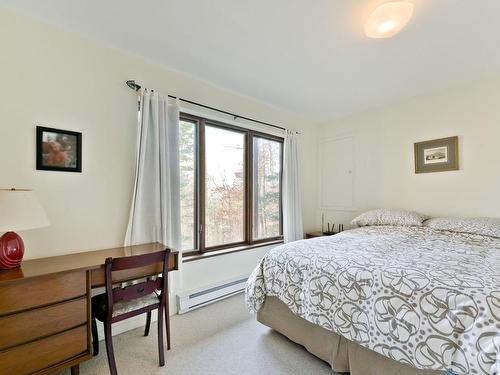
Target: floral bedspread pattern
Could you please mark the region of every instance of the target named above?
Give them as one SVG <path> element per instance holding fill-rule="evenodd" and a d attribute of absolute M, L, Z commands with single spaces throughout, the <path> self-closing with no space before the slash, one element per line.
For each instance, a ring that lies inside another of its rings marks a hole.
<path fill-rule="evenodd" d="M 332 236 L 294 242 L 277 247 L 268 253 L 250 276 L 246 289 L 246 301 L 250 312 L 257 312 L 263 304 L 266 296 L 275 296 L 285 303 L 294 314 L 385 356 L 419 369 L 440 370 L 461 374 L 500 374 L 500 239 L 479 235 L 439 231 L 423 227 L 382 227 L 362 227 Z"/>

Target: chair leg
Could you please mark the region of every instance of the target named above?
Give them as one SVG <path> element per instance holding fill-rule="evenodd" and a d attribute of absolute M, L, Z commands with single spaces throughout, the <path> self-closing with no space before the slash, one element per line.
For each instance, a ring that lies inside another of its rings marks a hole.
<path fill-rule="evenodd" d="M 93 351 L 93 355 L 96 356 L 99 354 L 99 341 L 97 328 L 96 319 L 93 315 L 91 323 L 92 329 L 92 339 Z"/>
<path fill-rule="evenodd" d="M 144 333 L 144 336 L 148 336 L 149 335 L 151 319 L 151 311 L 149 311 L 148 313 L 147 311 L 146 322 Z"/>
<path fill-rule="evenodd" d="M 164 366 L 165 362 L 164 357 L 164 352 L 163 331 L 163 306 L 161 303 L 158 309 L 158 340 L 159 360 L 159 364 L 160 366 Z"/>
<path fill-rule="evenodd" d="M 115 359 L 114 354 L 112 338 L 111 323 L 109 322 L 104 322 L 105 338 L 106 346 L 108 361 L 110 372 L 111 375 L 117 375 L 117 371 Z"/>
<path fill-rule="evenodd" d="M 167 346 L 167 350 L 169 350 L 171 349 L 170 330 L 170 319 L 169 302 L 169 298 L 167 294 L 167 296 L 165 306 L 165 318 L 166 328 Z"/>

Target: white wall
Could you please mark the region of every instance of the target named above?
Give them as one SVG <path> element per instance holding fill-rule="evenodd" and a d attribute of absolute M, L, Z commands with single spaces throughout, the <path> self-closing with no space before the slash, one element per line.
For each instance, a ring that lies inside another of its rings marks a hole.
<path fill-rule="evenodd" d="M 136 95 L 123 83 L 128 79 L 135 79 L 162 92 L 172 94 L 261 120 L 284 125 L 302 132 L 301 138 L 304 220 L 306 227 L 313 227 L 315 211 L 315 155 L 307 152 L 315 146 L 314 127 L 305 120 L 252 99 L 235 94 L 202 81 L 145 61 L 137 57 L 102 45 L 74 34 L 61 31 L 8 11 L 0 10 L 0 65 L 1 69 L 0 112 L 0 186 L 34 188 L 51 221 L 51 227 L 21 233 L 26 243 L 25 259 L 117 246 L 123 243 L 126 226 L 133 178 L 136 125 Z M 35 170 L 35 128 L 36 124 L 83 132 L 83 173 L 68 173 L 40 171 Z M 185 264 L 184 286 L 190 289 L 252 271 L 267 249 L 261 248 Z"/>
<path fill-rule="evenodd" d="M 386 207 L 411 209 L 432 215 L 492 216 L 500 217 L 500 89 L 500 76 L 488 80 L 460 86 L 429 95 L 418 97 L 383 108 L 372 110 L 325 124 L 320 126 L 318 143 L 348 136 L 354 137 L 353 163 L 353 203 L 350 210 L 328 209 L 322 210 L 321 198 L 317 203 L 318 211 L 317 218 L 323 210 L 329 220 L 348 222 L 358 213 L 371 208 Z M 460 171 L 420 174 L 414 174 L 414 142 L 445 137 L 459 135 Z M 322 188 L 329 189 L 331 194 L 339 193 L 339 186 L 347 186 L 330 179 L 323 182 Z"/>

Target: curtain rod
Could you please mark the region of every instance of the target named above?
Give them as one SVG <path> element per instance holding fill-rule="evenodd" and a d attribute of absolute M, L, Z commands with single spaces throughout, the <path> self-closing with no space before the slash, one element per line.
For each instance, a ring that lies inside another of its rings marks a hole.
<path fill-rule="evenodd" d="M 246 117 L 222 110 L 186 99 L 177 97 L 172 95 L 167 96 L 174 99 L 178 99 L 181 101 L 207 109 L 222 113 L 228 115 L 232 116 L 236 120 L 238 118 L 268 126 L 283 130 L 288 130 L 285 128 L 280 126 L 265 122 Z M 135 82 L 135 79 L 126 81 L 127 86 L 135 91 L 141 90 L 141 86 Z M 300 134 L 299 132 L 295 132 L 296 134 Z"/>

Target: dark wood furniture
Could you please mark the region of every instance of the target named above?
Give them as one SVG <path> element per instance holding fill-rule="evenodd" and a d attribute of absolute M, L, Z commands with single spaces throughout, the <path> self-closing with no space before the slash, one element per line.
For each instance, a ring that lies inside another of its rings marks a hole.
<path fill-rule="evenodd" d="M 149 332 L 152 310 L 158 310 L 158 339 L 159 361 L 160 366 L 164 366 L 163 321 L 165 317 L 167 340 L 167 348 L 170 349 L 170 334 L 168 292 L 168 263 L 170 248 L 159 252 L 134 256 L 117 258 L 107 258 L 105 262 L 105 293 L 92 297 L 92 330 L 94 355 L 98 354 L 99 342 L 97 330 L 96 319 L 104 323 L 106 348 L 110 372 L 113 375 L 117 375 L 117 371 L 112 340 L 112 324 L 132 317 L 146 313 L 147 315 L 145 331 L 145 337 Z M 120 286 L 113 288 L 113 272 L 128 270 L 157 264 L 162 262 L 162 276 L 154 279 L 148 278 L 144 281 L 122 287 Z"/>
<path fill-rule="evenodd" d="M 305 234 L 305 238 L 307 239 L 319 237 L 332 235 L 334 234 L 324 234 L 323 232 L 319 231 L 311 231 L 313 232 L 308 232 Z"/>
<path fill-rule="evenodd" d="M 91 358 L 91 288 L 104 286 L 105 276 L 103 261 L 110 257 L 122 257 L 153 253 L 167 249 L 164 245 L 157 243 L 78 253 L 24 261 L 20 268 L 0 271 L 0 374 L 53 374 L 71 366 L 73 375 L 78 374 L 80 363 Z M 114 282 L 121 282 L 160 274 L 162 270 L 162 262 L 134 269 L 117 271 L 113 275 Z M 178 269 L 178 252 L 172 251 L 168 258 L 168 271 Z"/>

